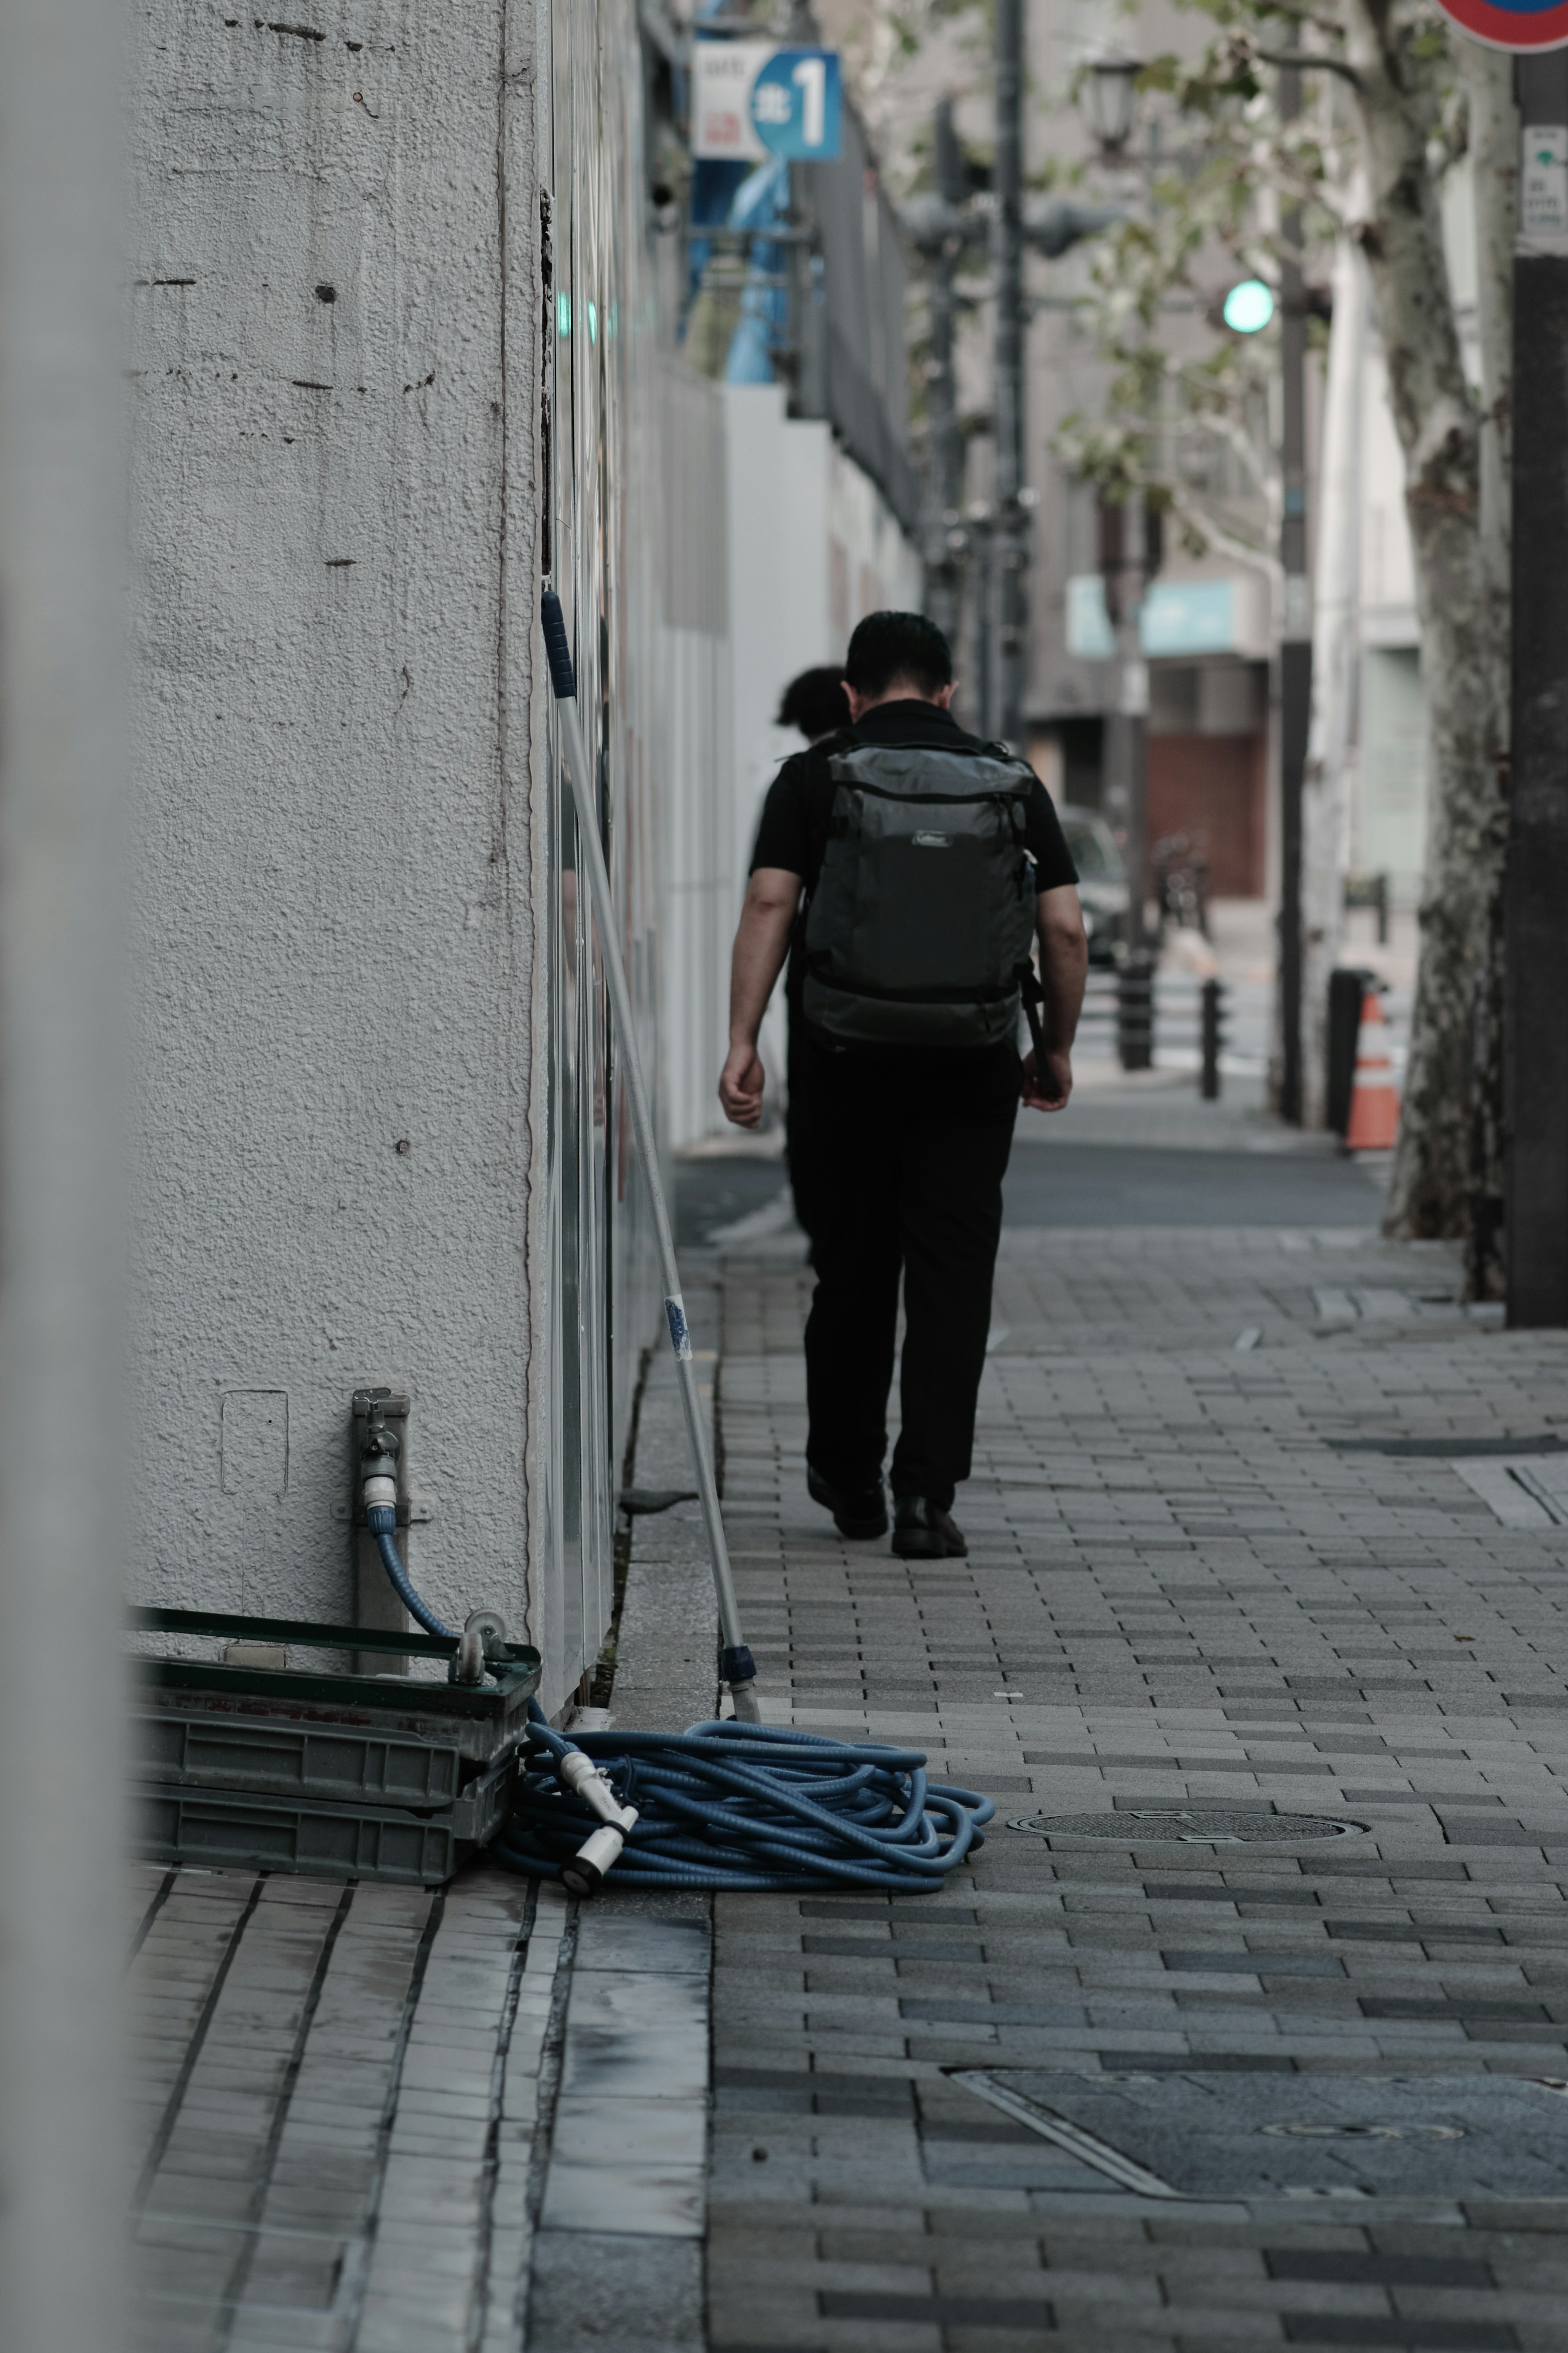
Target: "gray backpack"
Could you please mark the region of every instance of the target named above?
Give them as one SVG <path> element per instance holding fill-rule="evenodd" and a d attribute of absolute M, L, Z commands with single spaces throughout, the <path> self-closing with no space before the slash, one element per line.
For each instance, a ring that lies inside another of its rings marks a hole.
<path fill-rule="evenodd" d="M 809 1021 L 840 1043 L 973 1049 L 1008 1041 L 1016 1034 L 1022 975 L 1028 970 L 1037 919 L 1034 866 L 1025 849 L 1026 807 L 1036 780 L 1028 766 L 995 744 L 978 754 L 942 747 L 858 744 L 828 755 L 836 790 L 823 865 L 806 917 L 804 1010 Z"/>

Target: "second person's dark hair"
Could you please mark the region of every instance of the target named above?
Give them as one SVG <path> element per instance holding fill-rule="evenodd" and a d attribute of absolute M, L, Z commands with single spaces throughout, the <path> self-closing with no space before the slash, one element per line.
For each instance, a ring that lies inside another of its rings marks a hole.
<path fill-rule="evenodd" d="M 784 689 L 774 723 L 782 727 L 796 727 L 811 742 L 850 724 L 848 707 L 844 692 L 842 670 L 836 666 L 817 666 L 798 674 Z"/>
<path fill-rule="evenodd" d="M 870 614 L 860 621 L 851 637 L 844 668 L 845 683 L 861 695 L 881 697 L 897 681 L 905 680 L 922 695 L 933 696 L 952 681 L 952 651 L 942 631 L 922 615 L 887 609 Z"/>

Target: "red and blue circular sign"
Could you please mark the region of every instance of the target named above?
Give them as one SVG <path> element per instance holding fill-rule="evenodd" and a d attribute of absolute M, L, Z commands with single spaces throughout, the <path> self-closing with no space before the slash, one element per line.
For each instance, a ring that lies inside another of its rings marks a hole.
<path fill-rule="evenodd" d="M 1441 12 L 1468 35 L 1485 45 L 1518 54 L 1544 51 L 1568 46 L 1568 0 L 1436 0 Z"/>

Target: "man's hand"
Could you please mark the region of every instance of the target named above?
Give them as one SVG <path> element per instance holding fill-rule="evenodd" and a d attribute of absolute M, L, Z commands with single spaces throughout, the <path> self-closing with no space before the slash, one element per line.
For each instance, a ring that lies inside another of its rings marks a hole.
<path fill-rule="evenodd" d="M 1047 1049 L 1045 1058 L 1046 1069 L 1043 1080 L 1038 1069 L 1037 1054 L 1032 1050 L 1025 1060 L 1023 1067 L 1023 1102 L 1026 1106 L 1048 1113 L 1063 1110 L 1069 1099 L 1072 1087 L 1072 1075 L 1069 1050 Z"/>
<path fill-rule="evenodd" d="M 1076 885 L 1058 885 L 1037 896 L 1037 928 L 1046 1005 L 1044 1034 L 1048 1040 L 1039 1056 L 1031 1051 L 1024 1062 L 1022 1101 L 1026 1107 L 1047 1112 L 1061 1111 L 1068 1104 L 1072 1088 L 1070 1052 L 1083 997 L 1088 965 L 1087 941 Z"/>
<path fill-rule="evenodd" d="M 770 995 L 787 952 L 790 932 L 802 891 L 801 878 L 787 870 L 758 868 L 751 875 L 732 954 L 729 1051 L 717 1088 L 724 1114 L 731 1124 L 754 1129 L 761 1118 L 764 1073 L 755 1045 Z"/>
<path fill-rule="evenodd" d="M 756 1128 L 761 1116 L 764 1082 L 764 1068 L 754 1045 L 739 1044 L 731 1047 L 720 1078 L 718 1092 L 726 1117 L 731 1123 L 745 1128 Z"/>

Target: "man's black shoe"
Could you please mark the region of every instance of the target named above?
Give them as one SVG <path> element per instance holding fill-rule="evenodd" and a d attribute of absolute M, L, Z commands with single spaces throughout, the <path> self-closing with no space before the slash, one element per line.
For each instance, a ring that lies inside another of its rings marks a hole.
<path fill-rule="evenodd" d="M 967 1556 L 967 1542 L 950 1513 L 920 1495 L 896 1497 L 892 1551 L 901 1558 L 926 1559 Z"/>
<path fill-rule="evenodd" d="M 858 1492 L 848 1492 L 833 1485 L 807 1464 L 807 1490 L 814 1500 L 830 1511 L 841 1534 L 853 1540 L 869 1540 L 886 1533 L 889 1525 L 884 1488 L 879 1474 L 873 1484 Z"/>

